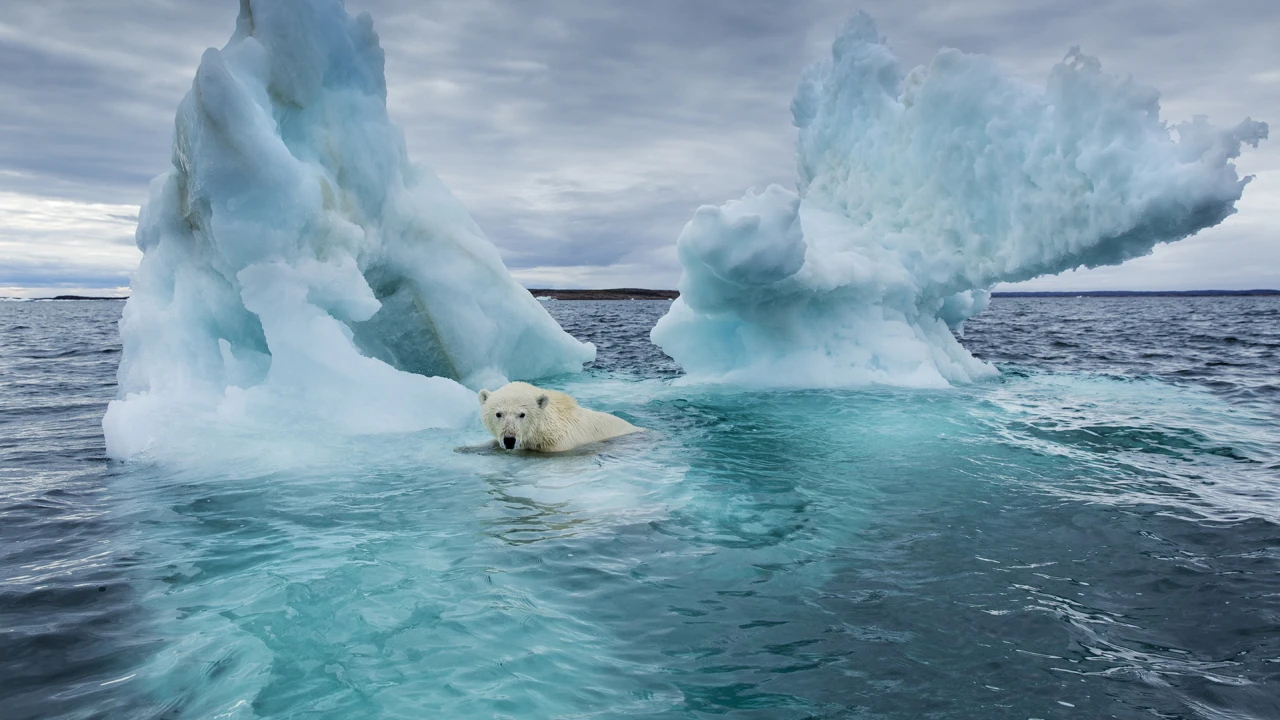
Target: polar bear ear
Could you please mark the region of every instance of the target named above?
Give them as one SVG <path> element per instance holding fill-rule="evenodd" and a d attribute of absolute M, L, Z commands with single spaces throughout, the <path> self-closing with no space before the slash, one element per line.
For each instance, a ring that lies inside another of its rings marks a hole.
<path fill-rule="evenodd" d="M 478 394 L 479 401 L 482 406 L 485 404 L 490 396 L 490 392 L 486 389 L 481 389 Z"/>
<path fill-rule="evenodd" d="M 537 397 L 536 403 L 540 410 L 545 408 L 549 401 L 549 395 L 543 394 Z"/>

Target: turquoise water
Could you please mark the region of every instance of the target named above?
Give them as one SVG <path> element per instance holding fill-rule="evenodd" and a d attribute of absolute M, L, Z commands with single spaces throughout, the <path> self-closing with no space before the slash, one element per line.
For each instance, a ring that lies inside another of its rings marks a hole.
<path fill-rule="evenodd" d="M 0 303 L 4 382 L 0 399 L 0 689 L 11 717 L 250 718 L 1267 718 L 1280 716 L 1280 384 L 1280 301 L 1264 299 L 999 300 L 970 326 L 966 344 L 1002 367 L 1000 381 L 947 390 L 750 393 L 678 386 L 678 369 L 645 339 L 665 302 L 551 302 L 547 306 L 570 332 L 601 346 L 596 369 L 547 383 L 653 430 L 594 451 L 549 458 L 453 450 L 483 441 L 483 431 L 354 437 L 212 427 L 178 458 L 159 463 L 108 463 L 96 423 L 113 391 L 116 303 Z"/>

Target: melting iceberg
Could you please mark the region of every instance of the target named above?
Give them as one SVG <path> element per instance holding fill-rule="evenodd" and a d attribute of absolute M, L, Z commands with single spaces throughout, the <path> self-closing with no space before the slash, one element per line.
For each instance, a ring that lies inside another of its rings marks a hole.
<path fill-rule="evenodd" d="M 1160 120 L 1157 91 L 1101 72 L 1100 62 L 1073 49 L 1052 71 L 1043 91 L 1003 76 L 990 59 L 943 49 L 928 65 L 906 74 L 869 17 L 859 14 L 834 42 L 831 60 L 807 69 L 791 106 L 798 138 L 799 194 L 774 186 L 721 207 L 701 207 L 678 239 L 681 296 L 652 332 L 652 340 L 682 365 L 691 380 L 767 386 L 822 387 L 878 383 L 937 387 L 994 374 L 994 368 L 968 354 L 952 333 L 987 305 L 990 287 L 1074 268 L 1116 264 L 1150 252 L 1154 245 L 1187 237 L 1228 217 L 1250 178 L 1238 179 L 1233 162 L 1243 143 L 1255 145 L 1268 134 L 1266 124 L 1247 120 L 1224 131 L 1199 118 L 1171 127 Z"/>
<path fill-rule="evenodd" d="M 339 0 L 241 0 L 237 29 L 223 50 L 208 49 L 177 114 L 172 168 L 154 181 L 136 233 L 143 256 L 121 324 L 124 351 L 118 375 L 120 394 L 103 420 L 109 455 L 125 458 L 145 448 L 172 423 L 206 411 L 223 420 L 264 415 L 286 422 L 316 419 L 359 431 L 455 426 L 472 418 L 477 403 L 467 387 L 579 370 L 595 351 L 566 334 L 529 293 L 514 281 L 477 225 L 431 171 L 409 164 L 401 132 L 388 120 L 382 50 L 367 13 L 352 20 Z"/>

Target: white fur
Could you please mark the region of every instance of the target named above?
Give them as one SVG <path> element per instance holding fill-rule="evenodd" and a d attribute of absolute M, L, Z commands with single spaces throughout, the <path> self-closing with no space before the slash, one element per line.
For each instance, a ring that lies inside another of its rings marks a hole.
<path fill-rule="evenodd" d="M 571 396 L 557 391 L 541 389 L 525 382 L 512 382 L 495 391 L 481 390 L 479 394 L 482 421 L 502 449 L 505 440 L 514 438 L 514 448 L 540 452 L 561 452 L 592 443 L 637 432 L 642 430 L 615 416 L 581 407 Z"/>

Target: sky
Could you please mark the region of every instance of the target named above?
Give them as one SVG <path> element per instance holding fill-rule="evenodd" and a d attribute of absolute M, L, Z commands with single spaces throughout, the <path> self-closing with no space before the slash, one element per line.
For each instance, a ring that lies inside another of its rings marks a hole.
<path fill-rule="evenodd" d="M 871 13 L 907 68 L 926 63 L 942 46 L 988 55 L 1011 74 L 1039 85 L 1073 45 L 1101 59 L 1105 70 L 1159 88 L 1164 118 L 1172 124 L 1202 113 L 1223 127 L 1248 117 L 1271 122 L 1273 138 L 1237 161 L 1241 175 L 1256 175 L 1233 217 L 1214 228 L 1118 267 L 1073 272 L 1001 288 L 1035 290 L 1280 288 L 1280 6 L 1275 0 L 863 0 L 648 0 L 639 3 L 596 0 L 346 0 L 351 12 L 370 11 L 386 53 L 389 113 L 404 130 L 411 158 L 434 169 L 475 217 L 519 281 L 530 287 L 675 287 L 679 274 L 674 242 L 698 205 L 721 203 L 772 183 L 795 187 L 794 140 L 789 104 L 802 68 L 825 56 L 842 22 L 859 8 Z M 129 275 L 141 258 L 132 236 L 149 181 L 169 166 L 174 113 L 206 47 L 224 45 L 234 28 L 237 0 L 6 0 L 0 18 L 0 296 L 48 296 L 68 293 L 126 295 Z"/>

